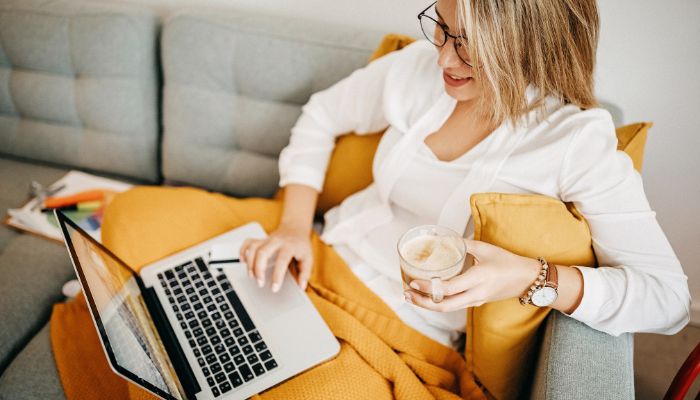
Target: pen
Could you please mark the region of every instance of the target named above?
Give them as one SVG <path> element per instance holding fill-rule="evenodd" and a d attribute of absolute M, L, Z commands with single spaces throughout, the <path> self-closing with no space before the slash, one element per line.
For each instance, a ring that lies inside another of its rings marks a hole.
<path fill-rule="evenodd" d="M 238 258 L 234 258 L 232 259 L 210 260 L 209 265 L 215 268 L 220 268 L 229 267 L 234 265 L 240 263 L 240 259 Z M 221 264 L 222 265 L 217 265 L 217 264 Z"/>
<path fill-rule="evenodd" d="M 52 212 L 53 210 L 70 211 L 93 211 L 99 209 L 102 205 L 102 201 L 85 201 L 83 202 L 77 203 L 60 207 L 47 207 L 40 210 L 43 212 Z"/>

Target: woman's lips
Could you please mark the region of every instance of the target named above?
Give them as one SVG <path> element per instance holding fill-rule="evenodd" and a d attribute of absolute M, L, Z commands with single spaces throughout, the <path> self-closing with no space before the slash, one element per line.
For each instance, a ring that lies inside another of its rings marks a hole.
<path fill-rule="evenodd" d="M 461 79 L 455 79 L 445 72 L 443 72 L 443 78 L 445 82 L 449 85 L 453 87 L 459 87 L 464 85 L 472 81 L 474 79 L 470 77 Z"/>

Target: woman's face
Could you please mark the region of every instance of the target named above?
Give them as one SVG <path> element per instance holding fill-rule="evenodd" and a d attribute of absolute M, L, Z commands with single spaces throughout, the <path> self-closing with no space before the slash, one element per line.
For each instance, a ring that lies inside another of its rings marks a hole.
<path fill-rule="evenodd" d="M 468 101 L 477 99 L 482 94 L 481 84 L 475 79 L 473 68 L 464 63 L 455 50 L 454 42 L 454 38 L 448 38 L 447 42 L 441 47 L 435 47 L 439 54 L 438 63 L 443 72 L 443 78 L 445 89 L 447 94 L 459 101 Z M 448 28 L 448 32 L 452 35 L 465 35 L 465 33 L 457 31 L 457 0 L 438 0 L 436 6 L 435 5 L 439 22 Z"/>

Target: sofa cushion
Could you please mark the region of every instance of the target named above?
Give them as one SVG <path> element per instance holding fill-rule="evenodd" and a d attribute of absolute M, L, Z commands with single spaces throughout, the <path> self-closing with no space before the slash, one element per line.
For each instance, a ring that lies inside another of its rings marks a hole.
<path fill-rule="evenodd" d="M 29 399 L 61 399 L 65 398 L 56 367 L 51 347 L 50 336 L 50 325 L 46 324 L 13 361 L 7 369 L 0 377 L 0 400 Z"/>
<path fill-rule="evenodd" d="M 183 11 L 164 22 L 162 45 L 162 60 L 164 72 L 164 107 L 163 175 L 166 179 L 240 196 L 271 196 L 277 188 L 279 179 L 277 158 L 280 152 L 288 143 L 291 129 L 301 113 L 301 108 L 313 93 L 326 88 L 365 64 L 381 37 L 381 33 L 365 32 L 308 21 L 240 14 L 228 14 L 194 11 Z"/>
<path fill-rule="evenodd" d="M 8 154 L 155 181 L 158 177 L 157 157 L 158 123 L 158 69 L 156 61 L 157 16 L 137 7 L 85 2 L 29 0 L 7 0 L 0 3 L 0 153 Z"/>

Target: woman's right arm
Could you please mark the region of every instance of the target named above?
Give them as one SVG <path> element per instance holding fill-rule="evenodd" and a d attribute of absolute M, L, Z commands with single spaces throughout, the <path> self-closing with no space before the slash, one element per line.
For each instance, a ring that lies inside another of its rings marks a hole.
<path fill-rule="evenodd" d="M 297 260 L 299 269 L 298 284 L 304 289 L 310 275 L 313 263 L 310 241 L 310 236 L 317 199 L 322 189 L 328 162 L 338 136 L 353 131 L 360 134 L 378 131 L 388 125 L 384 111 L 384 93 L 385 81 L 391 67 L 401 55 L 399 50 L 376 60 L 367 66 L 358 70 L 329 88 L 313 95 L 302 109 L 302 114 L 292 129 L 289 145 L 281 152 L 279 160 L 280 187 L 285 187 L 284 208 L 279 227 L 264 240 L 246 240 L 241 248 L 241 258 L 248 266 L 250 277 L 256 279 L 261 288 L 265 283 L 265 272 L 272 257 L 276 253 L 272 278 L 272 290 L 276 292 L 281 285 L 286 269 L 293 260 Z"/>

